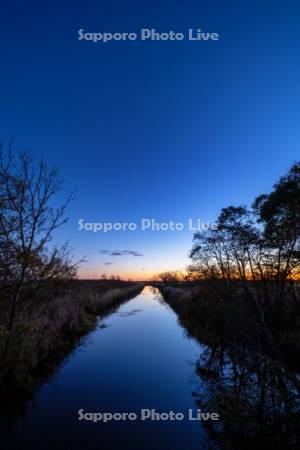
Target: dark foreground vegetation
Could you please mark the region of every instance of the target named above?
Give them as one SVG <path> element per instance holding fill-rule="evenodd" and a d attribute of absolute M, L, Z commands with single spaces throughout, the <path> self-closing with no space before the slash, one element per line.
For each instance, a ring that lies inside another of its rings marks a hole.
<path fill-rule="evenodd" d="M 2 419 L 7 425 L 23 414 L 28 400 L 32 397 L 39 386 L 48 380 L 51 376 L 70 354 L 84 339 L 87 333 L 94 329 L 99 320 L 116 310 L 120 304 L 136 295 L 143 289 L 143 285 L 118 281 L 88 281 L 74 280 L 73 282 L 63 286 L 40 291 L 34 301 L 30 296 L 23 304 L 19 311 L 13 335 L 2 372 L 2 377 L 0 387 L 0 423 Z M 4 332 L 0 339 L 0 348 L 2 352 L 6 341 Z M 2 321 L 1 326 L 2 331 L 6 329 L 6 325 L 3 321 L 3 308 L 1 314 Z"/>
<path fill-rule="evenodd" d="M 47 372 L 48 367 L 51 371 L 53 366 L 64 358 L 68 351 L 72 350 L 81 338 L 95 327 L 97 320 L 112 312 L 123 302 L 138 294 L 142 290 L 143 285 L 118 281 L 112 282 L 99 281 L 87 282 L 78 280 L 64 286 L 47 288 L 40 290 L 33 300 L 31 296 L 22 303 L 16 320 L 13 338 L 11 339 L 9 351 L 6 356 L 5 365 L 2 369 L 0 391 L 2 387 L 6 391 L 10 388 L 14 390 L 21 389 L 31 390 L 35 385 L 38 374 Z M 3 354 L 5 346 L 5 334 L 6 324 L 3 320 L 7 315 L 2 304 L 1 316 L 2 320 L 1 326 L 2 334 L 0 341 L 0 350 Z"/>
<path fill-rule="evenodd" d="M 293 370 L 300 370 L 300 317 L 292 297 L 287 297 L 285 306 L 279 323 L 274 321 L 268 328 L 262 326 L 251 303 L 247 302 L 242 293 L 238 282 L 233 283 L 231 287 L 224 287 L 221 281 L 213 283 L 203 281 L 198 283 L 185 282 L 183 286 L 170 286 L 166 284 L 158 285 L 165 299 L 178 314 L 192 335 L 209 345 L 217 343 L 224 343 L 233 348 L 246 348 L 260 355 L 267 356 L 271 359 Z M 300 300 L 300 286 L 295 286 L 295 294 Z M 249 289 L 253 288 L 249 282 Z"/>

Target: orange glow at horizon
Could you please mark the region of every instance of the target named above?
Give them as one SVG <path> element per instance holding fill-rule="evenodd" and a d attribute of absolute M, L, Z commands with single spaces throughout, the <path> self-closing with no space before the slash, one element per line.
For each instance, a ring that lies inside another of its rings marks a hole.
<path fill-rule="evenodd" d="M 112 276 L 120 276 L 121 280 L 128 281 L 126 280 L 139 281 L 147 281 L 152 280 L 154 276 L 158 275 L 159 273 L 168 272 L 172 272 L 165 269 L 160 270 L 152 270 L 138 271 L 140 272 L 134 271 L 130 271 L 124 272 L 121 271 L 117 273 L 107 273 L 106 276 L 108 280 Z M 90 271 L 83 269 L 79 271 L 78 276 L 79 279 L 86 279 L 95 280 L 102 279 L 103 271 L 100 270 Z M 300 274 L 295 274 L 287 278 L 288 280 L 299 281 L 300 279 Z M 185 272 L 185 270 L 175 271 L 174 272 L 177 272 L 180 279 L 180 271 L 183 275 Z M 236 280 L 240 279 L 239 277 L 235 277 Z M 248 279 L 251 281 L 251 275 Z"/>
<path fill-rule="evenodd" d="M 119 276 L 122 280 L 143 281 L 152 279 L 156 274 L 161 272 L 158 270 L 147 270 L 143 271 L 123 271 L 112 273 L 106 273 L 107 279 L 108 279 L 112 276 Z M 81 269 L 78 273 L 79 279 L 101 279 L 104 272 L 103 270 L 99 269 L 93 271 L 89 271 L 85 269 Z"/>

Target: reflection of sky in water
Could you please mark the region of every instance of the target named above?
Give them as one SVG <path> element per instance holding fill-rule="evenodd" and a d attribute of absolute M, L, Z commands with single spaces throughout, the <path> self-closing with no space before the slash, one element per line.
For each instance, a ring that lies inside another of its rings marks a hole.
<path fill-rule="evenodd" d="M 121 312 L 120 311 L 119 316 L 123 317 L 127 317 L 143 311 L 143 309 L 132 309 L 131 311 L 125 312 L 127 311 L 123 312 Z"/>

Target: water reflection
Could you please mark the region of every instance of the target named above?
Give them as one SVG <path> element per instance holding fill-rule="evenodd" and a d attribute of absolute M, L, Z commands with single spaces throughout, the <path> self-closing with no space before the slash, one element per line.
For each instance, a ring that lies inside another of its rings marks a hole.
<path fill-rule="evenodd" d="M 296 374 L 290 373 L 270 360 L 254 355 L 229 354 L 224 347 L 220 346 L 215 348 L 206 348 L 196 366 L 196 372 L 199 378 L 198 388 L 194 393 L 199 407 L 203 410 L 212 410 L 220 414 L 221 421 L 215 425 L 212 421 L 205 424 L 206 430 L 210 437 L 223 449 L 281 449 L 286 448 L 299 449 L 300 439 L 300 415 L 299 379 Z"/>
<path fill-rule="evenodd" d="M 119 313 L 119 316 L 123 317 L 127 317 L 143 311 L 143 309 L 132 309 L 131 311 L 127 311 L 122 313 Z"/>

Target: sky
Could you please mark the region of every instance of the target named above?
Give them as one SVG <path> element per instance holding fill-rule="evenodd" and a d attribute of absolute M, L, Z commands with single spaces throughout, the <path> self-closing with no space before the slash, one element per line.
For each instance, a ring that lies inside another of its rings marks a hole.
<path fill-rule="evenodd" d="M 0 75 L 0 138 L 4 144 L 13 136 L 16 149 L 30 148 L 34 154 L 57 166 L 65 179 L 64 187 L 57 199 L 58 204 L 71 190 L 76 190 L 75 199 L 68 209 L 69 222 L 56 234 L 56 242 L 62 242 L 68 239 L 76 259 L 86 258 L 79 275 L 84 278 L 98 278 L 103 274 L 135 279 L 145 279 L 160 271 L 182 269 L 189 263 L 188 256 L 194 232 L 187 227 L 187 219 L 214 222 L 221 208 L 233 204 L 250 204 L 256 195 L 269 191 L 274 183 L 299 157 L 300 80 L 299 43 L 300 5 L 298 1 L 229 1 L 224 0 L 158 1 L 29 1 L 1 0 L 0 35 L 1 70 Z M 176 31 L 187 34 L 189 28 L 218 33 L 221 39 L 215 41 L 143 41 L 139 39 L 132 41 L 93 42 L 79 39 L 78 30 L 83 29 L 87 32 L 130 32 L 139 34 L 142 28 L 153 28 L 158 32 Z M 137 230 L 104 232 L 80 230 L 79 219 L 86 223 L 137 223 Z M 158 223 L 170 221 L 184 223 L 182 231 L 141 231 L 141 219 L 153 219 Z"/>

